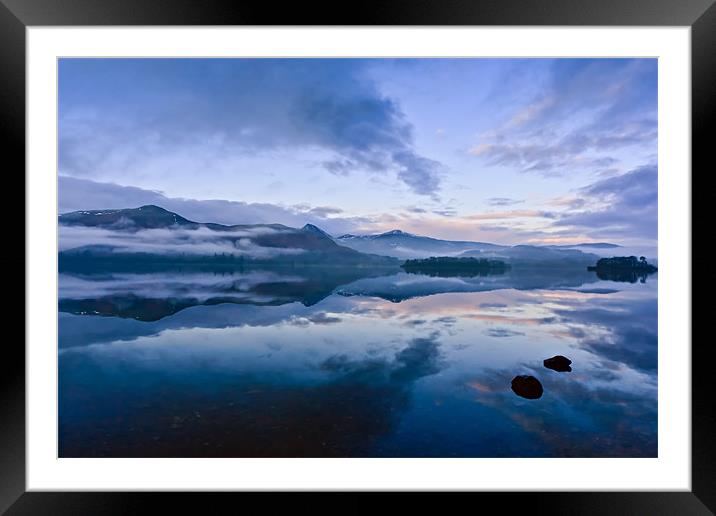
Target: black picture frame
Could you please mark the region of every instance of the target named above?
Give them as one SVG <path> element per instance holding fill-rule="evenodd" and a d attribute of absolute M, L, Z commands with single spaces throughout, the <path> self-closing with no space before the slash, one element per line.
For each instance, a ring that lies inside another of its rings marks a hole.
<path fill-rule="evenodd" d="M 691 176 L 693 185 L 693 170 L 704 169 L 710 161 L 709 135 L 713 133 L 716 107 L 716 0 L 476 0 L 368 1 L 350 4 L 286 3 L 280 6 L 259 1 L 125 0 L 0 0 L 0 130 L 6 176 L 15 192 L 24 191 L 25 147 L 25 29 L 30 26 L 97 25 L 530 25 L 559 25 L 690 26 L 692 59 L 692 167 Z M 240 493 L 131 493 L 25 492 L 25 351 L 19 338 L 4 341 L 4 367 L 0 379 L 0 511 L 9 515 L 40 514 L 124 514 L 152 510 L 149 502 L 161 502 L 164 513 L 172 511 L 174 506 L 185 511 L 204 511 L 210 503 L 217 513 L 221 505 L 215 497 L 231 502 Z M 688 492 L 651 492 L 475 493 L 484 501 L 496 501 L 501 508 L 560 514 L 713 514 L 716 509 L 716 415 L 712 394 L 710 351 L 711 341 L 693 339 L 692 348 L 692 490 Z M 15 250 L 12 257 L 2 257 L 7 270 L 27 270 L 24 251 Z M 709 189 L 692 190 L 692 207 L 707 205 Z M 17 243 L 26 237 L 15 219 L 12 239 Z M 696 254 L 691 266 L 698 267 L 704 256 Z M 667 345 L 687 347 L 689 342 L 672 342 Z M 693 315 L 705 305 L 693 303 Z M 701 220 L 692 210 L 693 222 Z"/>

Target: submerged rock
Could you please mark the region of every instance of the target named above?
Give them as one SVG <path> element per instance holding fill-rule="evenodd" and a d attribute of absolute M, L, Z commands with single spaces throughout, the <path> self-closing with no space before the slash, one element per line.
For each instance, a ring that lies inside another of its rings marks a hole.
<path fill-rule="evenodd" d="M 511 387 L 516 394 L 527 399 L 537 399 L 541 397 L 543 393 L 543 388 L 540 382 L 535 377 L 528 375 L 519 375 L 512 380 Z"/>
<path fill-rule="evenodd" d="M 560 372 L 569 372 L 573 370 L 570 366 L 572 362 L 571 360 L 561 355 L 559 355 L 543 360 L 544 367 Z"/>

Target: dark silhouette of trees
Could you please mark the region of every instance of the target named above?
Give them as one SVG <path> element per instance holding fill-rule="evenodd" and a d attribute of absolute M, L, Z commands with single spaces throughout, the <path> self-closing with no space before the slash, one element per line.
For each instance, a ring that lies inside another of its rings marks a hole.
<path fill-rule="evenodd" d="M 644 256 L 639 257 L 638 259 L 634 256 L 622 257 L 603 258 L 598 260 L 596 265 L 586 268 L 591 271 L 595 271 L 600 279 L 607 280 L 635 283 L 637 280 L 644 283 L 648 274 L 656 273 L 657 269 L 654 265 L 648 263 Z"/>
<path fill-rule="evenodd" d="M 405 261 L 401 266 L 405 271 L 411 273 L 445 277 L 456 276 L 485 276 L 489 275 L 502 274 L 511 267 L 504 262 L 497 260 L 481 258 L 463 257 L 432 257 L 425 259 L 410 259 Z"/>
<path fill-rule="evenodd" d="M 609 269 L 618 270 L 630 270 L 639 271 L 654 272 L 658 269 L 647 262 L 646 258 L 642 256 L 638 259 L 634 256 L 630 256 L 626 257 L 622 257 L 602 258 L 598 260 L 596 266 L 587 268 L 590 270 Z"/>

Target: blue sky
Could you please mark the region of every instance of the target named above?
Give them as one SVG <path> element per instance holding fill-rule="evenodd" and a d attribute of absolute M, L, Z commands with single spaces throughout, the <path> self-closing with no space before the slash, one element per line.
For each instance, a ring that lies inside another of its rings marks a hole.
<path fill-rule="evenodd" d="M 655 245 L 657 232 L 657 61 L 653 59 L 61 59 L 59 66 L 59 143 L 60 211 L 132 207 L 149 203 L 159 204 L 194 220 L 233 223 L 277 222 L 295 226 L 311 222 L 335 234 L 376 232 L 395 228 L 438 237 L 508 243 L 573 243 L 579 241 L 608 241 L 629 245 Z"/>

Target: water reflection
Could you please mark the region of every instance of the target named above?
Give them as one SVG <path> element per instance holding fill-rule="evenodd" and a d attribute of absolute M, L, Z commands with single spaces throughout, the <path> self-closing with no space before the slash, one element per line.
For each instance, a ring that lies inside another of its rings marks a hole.
<path fill-rule="evenodd" d="M 629 270 L 611 270 L 599 269 L 594 272 L 600 280 L 622 282 L 637 283 L 635 282 L 645 283 L 649 276 L 655 274 L 655 272 L 649 272 Z"/>
<path fill-rule="evenodd" d="M 656 456 L 657 346 L 656 280 L 641 284 L 606 282 L 580 271 L 534 277 L 514 270 L 499 278 L 446 278 L 364 271 L 325 273 L 266 270 L 221 275 L 209 272 L 138 274 L 130 273 L 83 276 L 60 275 L 59 427 L 61 456 L 178 456 L 385 457 L 644 456 Z M 517 397 L 510 384 L 516 376 L 534 376 L 544 390 L 539 399 Z M 544 360 L 557 355 L 569 356 L 578 367 L 568 375 L 544 367 Z"/>
<path fill-rule="evenodd" d="M 469 278 L 495 276 L 504 276 L 508 269 L 469 269 L 430 267 L 413 266 L 413 267 L 405 269 L 406 273 L 421 276 L 452 278 Z"/>
<path fill-rule="evenodd" d="M 65 273 L 60 275 L 59 311 L 79 314 L 106 315 L 131 318 L 143 321 L 156 321 L 192 306 L 225 304 L 279 305 L 298 301 L 307 306 L 315 304 L 331 294 L 337 286 L 351 282 L 359 278 L 368 278 L 385 272 L 358 268 L 304 268 L 297 271 L 291 268 L 268 270 L 237 270 L 220 268 L 212 270 L 189 270 L 153 273 L 117 272 L 89 275 Z"/>

